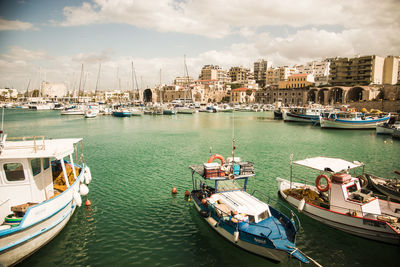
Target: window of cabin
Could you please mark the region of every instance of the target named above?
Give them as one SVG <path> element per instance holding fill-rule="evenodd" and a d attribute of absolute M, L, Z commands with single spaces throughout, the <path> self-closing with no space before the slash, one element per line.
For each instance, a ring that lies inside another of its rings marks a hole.
<path fill-rule="evenodd" d="M 21 163 L 7 163 L 3 165 L 3 166 L 5 173 L 5 174 L 7 181 L 13 182 L 14 181 L 21 181 L 25 180 L 25 177 L 23 167 Z"/>
<path fill-rule="evenodd" d="M 46 170 L 49 168 L 50 164 L 50 159 L 48 158 L 44 158 L 43 161 L 43 169 Z"/>
<path fill-rule="evenodd" d="M 40 158 L 36 158 L 31 160 L 31 165 L 33 176 L 34 176 L 40 173 L 41 171 L 41 165 Z"/>

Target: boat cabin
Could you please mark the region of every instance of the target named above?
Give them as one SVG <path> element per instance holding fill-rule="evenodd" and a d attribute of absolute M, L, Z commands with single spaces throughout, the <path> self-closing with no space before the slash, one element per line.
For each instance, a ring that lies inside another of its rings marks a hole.
<path fill-rule="evenodd" d="M 350 212 L 350 213 L 355 215 L 370 216 L 376 218 L 376 216 L 381 214 L 381 212 L 378 198 L 372 196 L 372 192 L 366 189 L 361 189 L 360 183 L 358 178 L 353 178 L 350 174 L 344 173 L 333 173 L 331 177 L 330 204 L 330 209 L 337 212 L 346 213 Z"/>
<path fill-rule="evenodd" d="M 10 141 L 15 139 L 9 138 L 3 144 L 4 146 L 0 153 L 0 224 L 11 211 L 19 211 L 18 205 L 31 206 L 46 201 L 63 192 L 76 181 L 81 172 L 82 168 L 75 166 L 73 158 L 74 149 L 74 145 L 82 140 L 80 139 L 70 139 L 44 140 L 44 137 L 32 137 L 23 139 L 26 141 Z"/>

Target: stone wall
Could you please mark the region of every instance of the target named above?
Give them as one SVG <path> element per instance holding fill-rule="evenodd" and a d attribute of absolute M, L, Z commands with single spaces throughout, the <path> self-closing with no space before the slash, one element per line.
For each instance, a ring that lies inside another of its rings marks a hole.
<path fill-rule="evenodd" d="M 366 108 L 367 110 L 374 109 L 378 109 L 382 111 L 389 112 L 395 112 L 400 113 L 400 100 L 377 100 L 375 101 L 366 101 L 347 103 L 352 107 L 357 108 L 357 110 L 361 110 L 362 108 Z M 337 106 L 339 107 L 343 104 L 341 104 Z"/>

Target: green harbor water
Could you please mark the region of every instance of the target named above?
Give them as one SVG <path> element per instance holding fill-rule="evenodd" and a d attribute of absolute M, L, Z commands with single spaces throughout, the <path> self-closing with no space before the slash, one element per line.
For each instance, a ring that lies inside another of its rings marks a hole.
<path fill-rule="evenodd" d="M 395 178 L 394 169 L 400 170 L 400 141 L 386 136 L 376 136 L 374 131 L 358 131 L 324 130 L 314 126 L 272 120 L 272 113 L 199 113 L 192 115 L 158 116 L 148 116 L 125 118 L 116 118 L 109 116 L 85 119 L 80 116 L 62 116 L 56 111 L 37 111 L 5 109 L 4 130 L 9 136 L 44 135 L 48 138 L 83 137 L 85 162 L 90 166 L 93 178 L 89 195 L 92 205 L 90 209 L 83 206 L 78 208 L 68 224 L 56 238 L 20 264 L 20 266 L 242 266 L 300 266 L 299 262 L 293 259 L 277 264 L 236 247 L 217 234 L 198 214 L 192 202 L 185 201 L 183 192 L 192 188 L 191 173 L 187 166 L 191 164 L 202 164 L 208 160 L 210 150 L 227 157 L 231 154 L 233 132 L 237 148 L 235 154 L 243 160 L 254 162 L 257 176 L 249 183 L 249 191 L 256 189 L 277 198 L 277 186 L 276 177 L 289 178 L 289 155 L 294 152 L 294 160 L 317 156 L 326 156 L 360 161 L 366 164 L 365 171 L 383 177 Z M 399 266 L 400 247 L 359 238 L 331 228 L 300 214 L 302 229 L 296 243 L 297 247 L 324 266 Z M 296 167 L 293 175 L 307 178 L 312 184 L 315 179 L 314 173 L 307 177 L 302 168 Z M 178 189 L 178 195 L 171 196 L 172 186 Z"/>

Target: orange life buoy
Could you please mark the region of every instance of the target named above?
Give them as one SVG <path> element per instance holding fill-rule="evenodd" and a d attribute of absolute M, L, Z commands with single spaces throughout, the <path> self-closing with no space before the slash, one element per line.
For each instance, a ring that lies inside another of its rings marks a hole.
<path fill-rule="evenodd" d="M 327 176 L 323 174 L 320 175 L 316 178 L 315 183 L 317 188 L 320 192 L 324 192 L 328 191 L 331 187 L 331 181 L 328 176 Z M 325 187 L 322 187 L 320 183 L 321 178 L 324 178 L 326 180 L 327 184 Z"/>
<path fill-rule="evenodd" d="M 219 159 L 221 161 L 221 165 L 224 165 L 225 164 L 225 160 L 223 156 L 218 154 L 214 154 L 216 155 L 213 155 L 209 158 L 208 163 L 212 163 L 215 159 Z"/>

